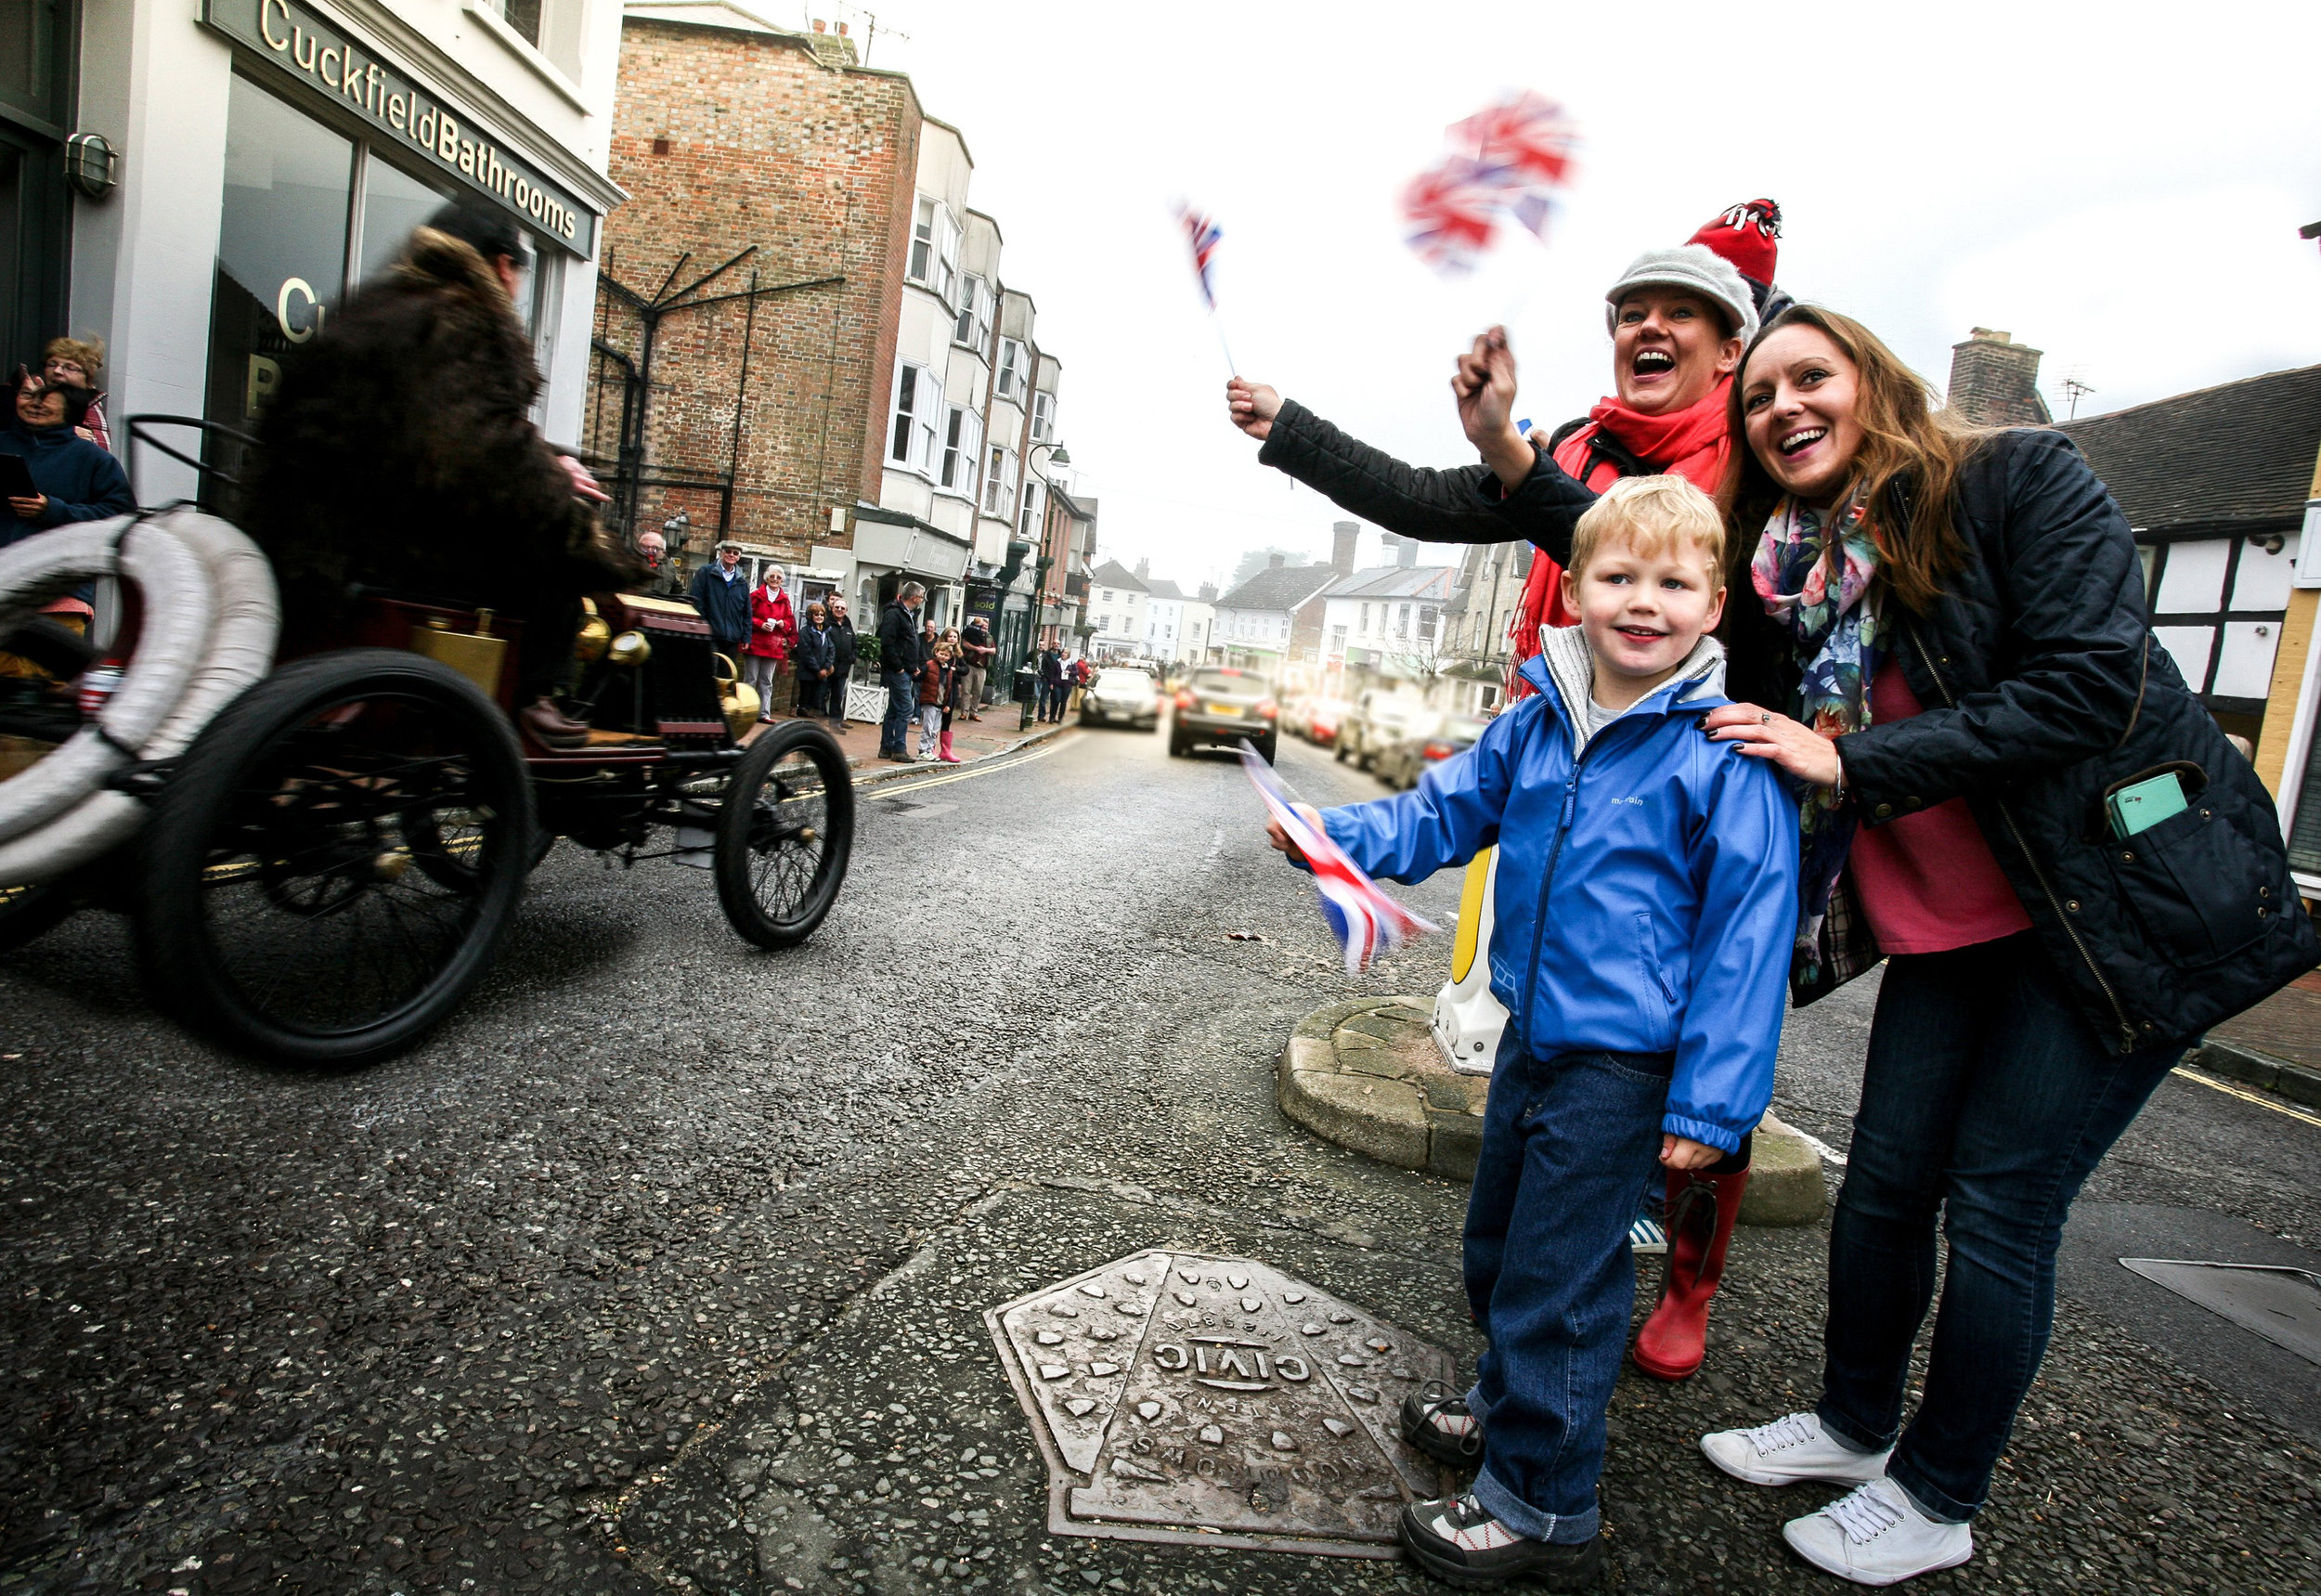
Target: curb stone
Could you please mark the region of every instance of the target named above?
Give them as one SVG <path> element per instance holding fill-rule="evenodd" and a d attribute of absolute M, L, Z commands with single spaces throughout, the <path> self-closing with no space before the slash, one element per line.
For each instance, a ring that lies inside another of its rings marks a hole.
<path fill-rule="evenodd" d="M 2321 1070 L 2276 1058 L 2239 1044 L 2208 1038 L 2185 1054 L 2181 1062 L 2185 1066 L 2256 1085 L 2305 1106 L 2321 1108 Z"/>
<path fill-rule="evenodd" d="M 928 765 L 914 762 L 878 768 L 882 762 L 875 754 L 857 760 L 849 760 L 853 786 L 860 789 L 933 773 L 967 769 L 989 760 L 1003 758 L 1052 738 L 1068 729 L 1064 723 L 1051 723 L 1043 729 L 1029 733 L 999 748 L 955 766 Z"/>
<path fill-rule="evenodd" d="M 1385 1162 L 1454 1180 L 1472 1183 L 1480 1148 L 1489 1078 L 1453 1072 L 1432 1040 L 1429 1011 L 1421 1000 L 1400 996 L 1347 1000 L 1315 1009 L 1297 1021 L 1282 1048 L 1276 1067 L 1277 1101 L 1286 1117 L 1320 1137 Z M 1757 1130 L 1750 1180 L 1740 1222 L 1755 1226 L 1806 1226 L 1821 1219 L 1826 1199 L 1819 1157 L 1801 1135 L 1769 1114 Z"/>

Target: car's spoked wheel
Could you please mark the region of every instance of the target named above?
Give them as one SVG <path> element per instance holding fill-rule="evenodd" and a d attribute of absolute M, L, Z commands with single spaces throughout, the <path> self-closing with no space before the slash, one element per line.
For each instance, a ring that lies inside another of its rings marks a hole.
<path fill-rule="evenodd" d="M 139 949 L 161 996 L 230 1045 L 282 1059 L 339 1063 L 363 1062 L 406 1047 L 450 1011 L 487 967 L 521 892 L 532 835 L 530 795 L 520 751 L 504 715 L 456 672 L 406 653 L 360 651 L 302 661 L 254 687 L 214 722 L 188 752 L 146 830 L 146 896 L 139 916 Z"/>
<path fill-rule="evenodd" d="M 850 853 L 854 799 L 849 770 L 836 742 L 820 728 L 793 720 L 770 728 L 753 741 L 727 784 L 716 835 L 714 863 L 720 904 L 737 934 L 768 949 L 793 945 L 810 935 L 827 915 L 845 876 Z"/>

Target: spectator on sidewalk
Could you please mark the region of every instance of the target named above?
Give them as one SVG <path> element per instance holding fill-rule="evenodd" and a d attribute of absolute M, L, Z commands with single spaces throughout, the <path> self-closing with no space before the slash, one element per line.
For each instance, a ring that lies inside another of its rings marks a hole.
<path fill-rule="evenodd" d="M 828 694 L 824 707 L 836 730 L 842 735 L 848 723 L 848 692 L 859 651 L 854 626 L 849 616 L 847 603 L 843 597 L 834 593 L 829 601 L 830 631 L 833 644 L 833 655 Z"/>
<path fill-rule="evenodd" d="M 939 647 L 944 651 L 949 664 L 949 674 L 941 717 L 938 752 L 941 762 L 960 763 L 953 749 L 953 726 L 964 691 L 966 650 L 960 630 L 947 628 L 939 642 Z"/>
<path fill-rule="evenodd" d="M 1040 695 L 1037 717 L 1040 721 L 1061 720 L 1065 694 L 1065 669 L 1063 654 L 1059 647 L 1051 645 L 1040 655 Z"/>
<path fill-rule="evenodd" d="M 898 762 L 911 762 L 907 735 L 918 704 L 918 679 L 925 661 L 917 616 L 926 598 L 923 584 L 906 582 L 881 613 L 877 631 L 880 653 L 879 666 L 888 697 L 879 752 L 880 758 Z"/>
<path fill-rule="evenodd" d="M 17 384 L 13 415 L 3 428 L 11 451 L 21 455 L 37 491 L 29 498 L 8 500 L 10 513 L 0 531 L 0 545 L 9 544 L 35 531 L 72 523 L 129 513 L 136 510 L 122 466 L 110 453 L 76 435 L 75 427 L 88 390 L 50 385 L 29 372 Z"/>
<path fill-rule="evenodd" d="M 769 564 L 750 601 L 751 629 L 746 645 L 745 678 L 759 693 L 761 724 L 774 720 L 774 689 L 782 665 L 796 645 L 797 629 L 793 606 L 785 588 L 786 574 L 782 566 Z"/>
<path fill-rule="evenodd" d="M 740 545 L 727 539 L 716 545 L 715 560 L 696 572 L 688 590 L 692 603 L 709 627 L 714 649 L 738 661 L 750 629 L 750 598 L 746 580 L 739 568 Z"/>
<path fill-rule="evenodd" d="M 799 629 L 796 653 L 797 714 L 810 718 L 824 712 L 827 697 L 833 687 L 832 672 L 835 646 L 824 604 L 818 601 L 808 603 L 805 625 Z"/>
<path fill-rule="evenodd" d="M 680 598 L 686 597 L 686 582 L 668 553 L 665 537 L 659 530 L 648 528 L 637 537 L 637 549 L 648 568 L 649 576 L 635 590 L 652 596 Z"/>
<path fill-rule="evenodd" d="M 84 412 L 74 430 L 77 435 L 110 452 L 111 443 L 103 408 L 104 394 L 100 387 L 105 349 L 101 340 L 82 340 L 61 337 L 51 340 L 43 352 L 41 377 L 49 386 L 84 390 L 89 396 Z"/>
<path fill-rule="evenodd" d="M 937 759 L 939 744 L 948 714 L 948 700 L 953 681 L 953 644 L 948 631 L 930 644 L 928 655 L 919 670 L 918 709 L 921 727 L 917 759 L 921 762 Z"/>
<path fill-rule="evenodd" d="M 981 615 L 971 615 L 960 635 L 962 652 L 960 690 L 955 696 L 957 709 L 969 720 L 979 720 L 989 666 L 995 655 L 997 646 Z"/>

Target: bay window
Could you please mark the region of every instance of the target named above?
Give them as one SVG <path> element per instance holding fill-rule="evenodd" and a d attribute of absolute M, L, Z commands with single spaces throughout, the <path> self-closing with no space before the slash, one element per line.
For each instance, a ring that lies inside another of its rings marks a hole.
<path fill-rule="evenodd" d="M 987 281 L 979 276 L 968 275 L 961 279 L 957 314 L 954 321 L 953 341 L 983 354 L 988 346 L 992 305 L 992 292 Z"/>
<path fill-rule="evenodd" d="M 1026 376 L 1026 347 L 1019 340 L 1003 337 L 1000 342 L 999 365 L 994 376 L 994 392 L 997 396 L 1020 402 Z"/>
<path fill-rule="evenodd" d="M 990 448 L 984 484 L 983 510 L 986 513 L 1001 519 L 1012 520 L 1015 509 L 1018 462 L 1015 452 L 1002 446 L 994 445 Z"/>
<path fill-rule="evenodd" d="M 906 276 L 912 280 L 930 289 L 947 303 L 951 302 L 957 276 L 958 230 L 946 205 L 930 196 L 918 197 Z"/>
<path fill-rule="evenodd" d="M 940 487 L 970 499 L 974 498 L 977 463 L 981 451 L 982 425 L 980 416 L 962 407 L 951 407 L 948 411 L 943 447 L 938 479 Z"/>
<path fill-rule="evenodd" d="M 1056 396 L 1049 392 L 1039 392 L 1032 396 L 1031 435 L 1034 441 L 1043 443 L 1051 441 L 1054 432 Z"/>
<path fill-rule="evenodd" d="M 941 381 L 929 369 L 913 362 L 898 362 L 888 456 L 890 464 L 923 474 L 928 472 L 934 459 L 938 419 L 944 414 Z"/>

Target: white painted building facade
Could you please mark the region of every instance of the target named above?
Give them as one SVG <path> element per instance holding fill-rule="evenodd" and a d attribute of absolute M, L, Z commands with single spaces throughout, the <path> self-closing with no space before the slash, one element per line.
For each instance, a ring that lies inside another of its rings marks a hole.
<path fill-rule="evenodd" d="M 455 195 L 507 209 L 527 232 L 538 257 L 521 303 L 547 383 L 539 420 L 551 439 L 577 439 L 586 393 L 600 222 L 622 196 L 605 176 L 619 47 L 621 7 L 590 0 L 547 0 L 509 12 L 504 0 L 86 0 L 60 13 L 81 24 L 43 68 L 56 86 L 41 117 L 0 108 L 6 137 L 26 147 L 92 134 L 118 155 L 114 187 L 69 201 L 68 248 L 49 329 L 104 338 L 110 414 L 190 414 L 246 432 L 272 387 L 284 353 L 311 338 L 346 292 L 390 264 L 412 227 Z M 136 486 L 147 501 L 193 490 L 189 471 L 146 459 Z"/>

